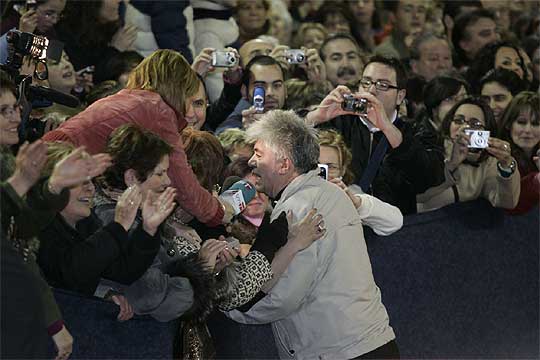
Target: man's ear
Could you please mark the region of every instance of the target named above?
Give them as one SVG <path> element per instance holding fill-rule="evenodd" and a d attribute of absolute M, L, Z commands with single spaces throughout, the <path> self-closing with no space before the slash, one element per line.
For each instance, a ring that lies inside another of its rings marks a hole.
<path fill-rule="evenodd" d="M 141 183 L 137 180 L 136 173 L 134 169 L 129 169 L 124 172 L 124 183 L 125 183 L 127 187 Z"/>
<path fill-rule="evenodd" d="M 401 105 L 406 96 L 406 89 L 400 89 L 399 91 L 398 89 L 397 100 L 397 106 Z"/>
<path fill-rule="evenodd" d="M 241 92 L 242 98 L 249 101 L 248 89 L 247 88 L 243 83 L 241 87 Z"/>
<path fill-rule="evenodd" d="M 417 60 L 412 60 L 411 58 L 410 63 L 411 69 L 413 73 L 417 74 L 417 68 L 418 70 L 417 64 Z"/>
<path fill-rule="evenodd" d="M 293 165 L 290 159 L 289 158 L 285 158 L 281 160 L 280 163 L 278 170 L 278 174 L 282 175 L 286 174 L 291 171 L 291 170 L 293 167 Z"/>

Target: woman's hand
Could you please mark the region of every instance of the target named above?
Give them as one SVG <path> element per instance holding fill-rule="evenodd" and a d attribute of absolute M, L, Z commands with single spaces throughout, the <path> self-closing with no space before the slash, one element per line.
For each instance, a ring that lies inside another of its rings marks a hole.
<path fill-rule="evenodd" d="M 360 208 L 362 204 L 362 200 L 361 198 L 356 196 L 348 189 L 347 185 L 343 182 L 341 177 L 336 178 L 330 180 L 330 181 L 338 186 L 343 190 L 344 190 L 353 203 L 356 209 Z"/>
<path fill-rule="evenodd" d="M 73 342 L 73 338 L 65 326 L 64 325 L 59 332 L 52 336 L 53 341 L 57 350 L 57 355 L 54 360 L 64 360 L 68 359 L 72 352 Z"/>
<path fill-rule="evenodd" d="M 119 198 L 115 210 L 115 216 L 114 221 L 120 224 L 128 232 L 133 223 L 142 200 L 142 196 L 140 188 L 136 184 L 127 188 L 122 194 Z"/>
<path fill-rule="evenodd" d="M 110 46 L 113 47 L 122 52 L 133 49 L 133 44 L 137 38 L 138 28 L 135 26 L 128 24 L 118 30 L 113 36 L 111 41 Z"/>
<path fill-rule="evenodd" d="M 228 243 L 224 241 L 213 239 L 208 239 L 203 243 L 199 252 L 199 259 L 203 261 L 208 270 L 214 272 L 218 258 L 219 254 L 227 247 Z"/>
<path fill-rule="evenodd" d="M 174 201 L 176 194 L 176 189 L 169 187 L 159 195 L 151 191 L 149 191 L 143 204 L 142 211 L 143 223 L 143 227 L 146 232 L 152 236 L 154 236 L 159 226 L 173 211 L 176 205 Z"/>
<path fill-rule="evenodd" d="M 121 322 L 126 321 L 130 319 L 134 316 L 134 312 L 132 307 L 129 303 L 127 299 L 122 295 L 113 295 L 111 298 L 112 301 L 120 307 L 120 311 L 117 317 L 117 320 Z"/>
<path fill-rule="evenodd" d="M 317 213 L 317 209 L 311 209 L 302 220 L 292 225 L 293 217 L 292 211 L 287 211 L 287 220 L 289 225 L 288 244 L 294 245 L 296 250 L 300 251 L 310 246 L 313 242 L 322 237 L 326 234 L 326 230 L 324 227 L 324 222 L 321 215 Z"/>
<path fill-rule="evenodd" d="M 497 138 L 490 137 L 488 141 L 489 145 L 486 149 L 487 152 L 498 160 L 503 168 L 509 168 L 513 158 L 511 154 L 511 149 L 510 144 L 506 141 L 501 140 Z"/>
<path fill-rule="evenodd" d="M 60 193 L 62 189 L 78 185 L 86 181 L 90 181 L 92 178 L 101 174 L 111 165 L 111 157 L 107 154 L 98 154 L 91 156 L 87 154 L 82 146 L 58 162 L 55 166 L 49 180 L 49 189 L 53 192 Z"/>
<path fill-rule="evenodd" d="M 453 147 L 450 159 L 447 164 L 447 169 L 451 172 L 455 171 L 460 164 L 467 158 L 469 151 L 468 146 L 470 142 L 470 136 L 465 133 L 466 125 L 459 130 L 456 138 L 453 142 Z"/>
<path fill-rule="evenodd" d="M 18 152 L 15 160 L 16 164 L 15 172 L 7 181 L 12 186 L 19 196 L 24 196 L 29 189 L 36 183 L 47 160 L 47 146 L 42 140 L 38 140 L 31 144 L 26 142 L 22 145 Z"/>

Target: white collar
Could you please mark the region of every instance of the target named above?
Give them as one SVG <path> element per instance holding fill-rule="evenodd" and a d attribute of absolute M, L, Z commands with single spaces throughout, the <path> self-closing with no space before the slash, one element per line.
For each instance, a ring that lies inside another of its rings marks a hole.
<path fill-rule="evenodd" d="M 364 119 L 364 117 L 360 116 L 358 116 L 362 122 L 368 129 L 371 133 L 375 133 L 381 131 L 380 129 L 376 127 L 369 121 Z M 390 122 L 394 123 L 396 121 L 397 117 L 397 110 L 395 110 L 392 116 L 392 121 Z"/>

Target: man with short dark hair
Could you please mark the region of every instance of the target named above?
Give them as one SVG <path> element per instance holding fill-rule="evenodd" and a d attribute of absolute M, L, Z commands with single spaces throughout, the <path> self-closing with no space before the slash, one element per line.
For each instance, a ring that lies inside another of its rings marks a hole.
<path fill-rule="evenodd" d="M 283 108 L 286 100 L 285 73 L 279 62 L 271 56 L 264 55 L 254 56 L 244 69 L 241 88 L 242 98 L 242 110 L 237 111 L 229 116 L 216 130 L 217 135 L 226 129 L 231 128 L 245 128 L 255 121 L 261 116 L 252 105 L 254 91 L 255 87 L 262 87 L 265 92 L 263 113 L 271 110 Z"/>
<path fill-rule="evenodd" d="M 415 36 L 423 31 L 426 22 L 427 4 L 425 0 L 398 0 L 385 2 L 386 8 L 395 16 L 395 24 L 391 34 L 378 46 L 374 50 L 375 54 L 390 57 L 394 57 L 403 60 L 409 58 L 409 47 Z"/>
<path fill-rule="evenodd" d="M 452 42 L 460 63 L 456 66 L 467 66 L 471 61 L 485 45 L 498 41 L 500 37 L 498 33 L 494 15 L 490 11 L 483 9 L 479 9 L 471 12 L 464 13 L 457 18 L 452 33 Z"/>
<path fill-rule="evenodd" d="M 306 121 L 326 127 L 334 128 L 342 134 L 353 155 L 351 167 L 356 177 L 356 182 L 364 191 L 372 194 L 382 200 L 398 207 L 405 214 L 416 213 L 416 194 L 422 193 L 432 186 L 437 185 L 444 180 L 443 165 L 443 152 L 434 139 L 415 134 L 411 125 L 398 117 L 398 108 L 405 99 L 407 78 L 405 69 L 398 59 L 375 56 L 369 61 L 364 70 L 358 91 L 354 94 L 346 87 L 338 86 L 323 100 L 318 108 L 306 115 Z M 363 99 L 368 103 L 366 112 L 361 114 L 342 109 L 342 104 L 349 95 L 358 100 Z"/>
<path fill-rule="evenodd" d="M 354 38 L 346 34 L 337 34 L 326 39 L 321 46 L 320 51 L 320 56 L 324 63 L 326 68 L 326 79 L 331 82 L 334 87 L 340 85 L 356 86 L 361 76 L 363 65 L 360 53 L 360 49 Z"/>

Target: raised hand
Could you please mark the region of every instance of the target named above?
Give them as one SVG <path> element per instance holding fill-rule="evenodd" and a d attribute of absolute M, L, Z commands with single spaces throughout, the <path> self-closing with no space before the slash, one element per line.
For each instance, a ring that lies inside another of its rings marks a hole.
<path fill-rule="evenodd" d="M 159 226 L 173 211 L 176 205 L 174 201 L 176 194 L 176 189 L 168 186 L 165 191 L 159 195 L 151 191 L 149 191 L 143 204 L 142 211 L 143 223 L 143 227 L 146 232 L 151 235 L 154 236 Z"/>
<path fill-rule="evenodd" d="M 127 24 L 122 27 L 114 34 L 110 43 L 110 46 L 113 47 L 122 52 L 133 49 L 133 43 L 134 43 L 137 37 L 138 27 L 128 24 Z"/>
<path fill-rule="evenodd" d="M 92 178 L 101 174 L 111 165 L 111 159 L 109 155 L 105 154 L 98 154 L 91 156 L 86 153 L 83 147 L 80 147 L 58 162 L 55 166 L 49 180 L 49 189 L 55 193 L 59 193 L 62 189 L 78 185 L 86 181 L 90 181 Z"/>
<path fill-rule="evenodd" d="M 322 123 L 329 121 L 334 118 L 340 115 L 351 114 L 356 114 L 353 112 L 349 112 L 342 109 L 342 104 L 345 100 L 343 95 L 351 95 L 351 92 L 346 86 L 340 85 L 330 92 L 322 101 L 315 110 L 309 113 L 308 113 L 306 120 L 316 125 Z"/>
<path fill-rule="evenodd" d="M 453 143 L 453 147 L 450 159 L 447 164 L 447 167 L 451 173 L 466 159 L 469 152 L 468 146 L 470 142 L 470 136 L 466 134 L 464 130 L 468 127 L 464 126 L 460 128 L 456 138 Z"/>
<path fill-rule="evenodd" d="M 214 71 L 214 68 L 211 64 L 212 58 L 212 53 L 217 50 L 213 48 L 204 48 L 195 58 L 191 66 L 193 70 L 199 74 L 203 78 L 210 72 Z"/>
<path fill-rule="evenodd" d="M 287 219 L 289 226 L 288 243 L 293 244 L 297 251 L 302 250 L 310 246 L 313 242 L 322 237 L 326 234 L 326 230 L 324 227 L 324 222 L 322 216 L 318 214 L 316 209 L 311 209 L 303 219 L 298 222 L 293 224 L 293 215 L 291 209 L 287 213 Z"/>
<path fill-rule="evenodd" d="M 251 106 L 251 107 L 247 109 L 242 111 L 242 125 L 244 129 L 246 129 L 261 118 L 263 114 L 257 113 L 257 112 L 254 106 Z"/>
<path fill-rule="evenodd" d="M 20 148 L 15 160 L 16 164 L 15 172 L 13 174 L 7 181 L 12 186 L 19 196 L 23 196 L 37 181 L 40 177 L 41 171 L 47 160 L 47 146 L 42 140 L 38 140 L 29 145 L 26 141 Z"/>
<path fill-rule="evenodd" d="M 315 49 L 304 49 L 306 57 L 306 63 L 302 64 L 306 71 L 309 82 L 321 82 L 326 81 L 326 68 L 324 63 L 320 57 L 318 51 Z"/>
<path fill-rule="evenodd" d="M 20 17 L 18 29 L 23 32 L 25 32 L 34 33 L 35 29 L 36 29 L 38 20 L 38 16 L 36 10 L 30 10 L 26 12 Z"/>
<path fill-rule="evenodd" d="M 115 210 L 115 216 L 114 220 L 121 225 L 128 232 L 133 223 L 142 200 L 142 194 L 140 189 L 137 185 L 133 185 L 126 189 L 119 198 Z"/>
<path fill-rule="evenodd" d="M 274 59 L 280 63 L 283 68 L 288 70 L 290 66 L 286 56 L 286 51 L 289 50 L 289 47 L 285 45 L 279 45 L 275 47 L 274 47 L 269 56 L 273 57 Z"/>
<path fill-rule="evenodd" d="M 489 146 L 486 149 L 487 152 L 498 160 L 503 168 L 508 168 L 513 160 L 511 153 L 511 149 L 510 144 L 506 141 L 501 140 L 497 138 L 490 137 L 488 141 Z"/>

